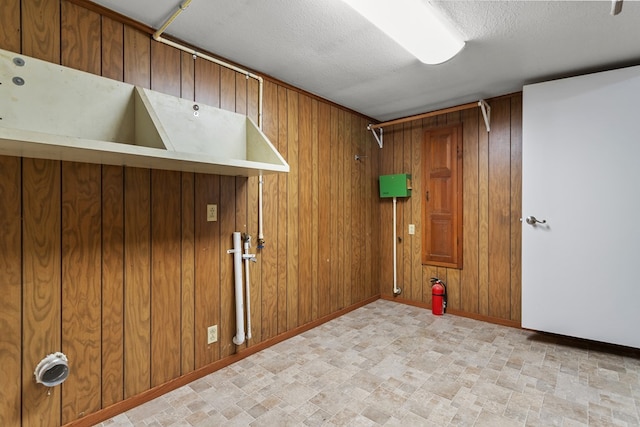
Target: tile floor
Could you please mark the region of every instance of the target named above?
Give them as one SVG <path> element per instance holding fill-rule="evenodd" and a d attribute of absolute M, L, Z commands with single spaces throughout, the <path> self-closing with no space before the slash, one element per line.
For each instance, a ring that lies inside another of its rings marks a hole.
<path fill-rule="evenodd" d="M 104 427 L 133 426 L 522 426 L 640 426 L 640 351 L 616 349 L 576 340 L 569 340 L 449 315 L 435 317 L 427 310 L 383 300 L 377 301 L 249 357 L 239 362 L 102 423 Z"/>

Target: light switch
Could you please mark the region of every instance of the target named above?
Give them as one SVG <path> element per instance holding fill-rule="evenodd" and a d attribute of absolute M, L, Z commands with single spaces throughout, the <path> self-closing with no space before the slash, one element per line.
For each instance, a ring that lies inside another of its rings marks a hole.
<path fill-rule="evenodd" d="M 410 235 L 414 235 L 415 233 L 415 224 L 409 224 L 408 227 L 408 232 Z"/>

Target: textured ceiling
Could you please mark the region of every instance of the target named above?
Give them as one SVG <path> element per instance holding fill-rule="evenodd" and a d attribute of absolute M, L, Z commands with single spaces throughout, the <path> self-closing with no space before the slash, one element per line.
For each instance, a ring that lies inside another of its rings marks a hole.
<path fill-rule="evenodd" d="M 625 0 L 621 15 L 610 16 L 611 1 L 432 1 L 468 41 L 463 50 L 450 61 L 439 65 L 424 65 L 411 56 L 339 0 L 192 0 L 191 4 L 169 27 L 165 33 L 255 71 L 268 75 L 379 120 L 387 120 L 522 90 L 523 84 L 627 65 L 640 64 L 640 1 Z M 94 2 L 158 29 L 183 1 L 179 0 L 94 0 Z"/>

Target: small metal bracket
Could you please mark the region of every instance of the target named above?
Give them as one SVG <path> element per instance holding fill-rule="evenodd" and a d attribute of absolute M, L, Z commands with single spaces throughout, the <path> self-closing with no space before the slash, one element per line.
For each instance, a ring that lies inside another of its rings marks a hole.
<path fill-rule="evenodd" d="M 371 131 L 379 146 L 379 148 L 382 148 L 383 146 L 383 128 L 379 128 L 380 134 L 378 135 L 375 130 L 370 123 L 367 127 L 367 129 Z"/>
<path fill-rule="evenodd" d="M 481 109 L 484 119 L 487 131 L 488 132 L 490 132 L 491 110 L 491 109 L 490 105 L 484 100 L 482 99 L 478 101 L 478 105 Z"/>

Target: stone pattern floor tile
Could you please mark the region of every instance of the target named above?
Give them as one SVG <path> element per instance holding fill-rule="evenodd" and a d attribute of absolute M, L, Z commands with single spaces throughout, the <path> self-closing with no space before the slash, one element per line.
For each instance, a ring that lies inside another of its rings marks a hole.
<path fill-rule="evenodd" d="M 640 351 L 619 348 L 516 329 L 450 315 L 433 316 L 430 311 L 385 300 L 377 301 L 274 346 L 100 424 L 104 427 L 309 426 L 640 426 Z"/>

